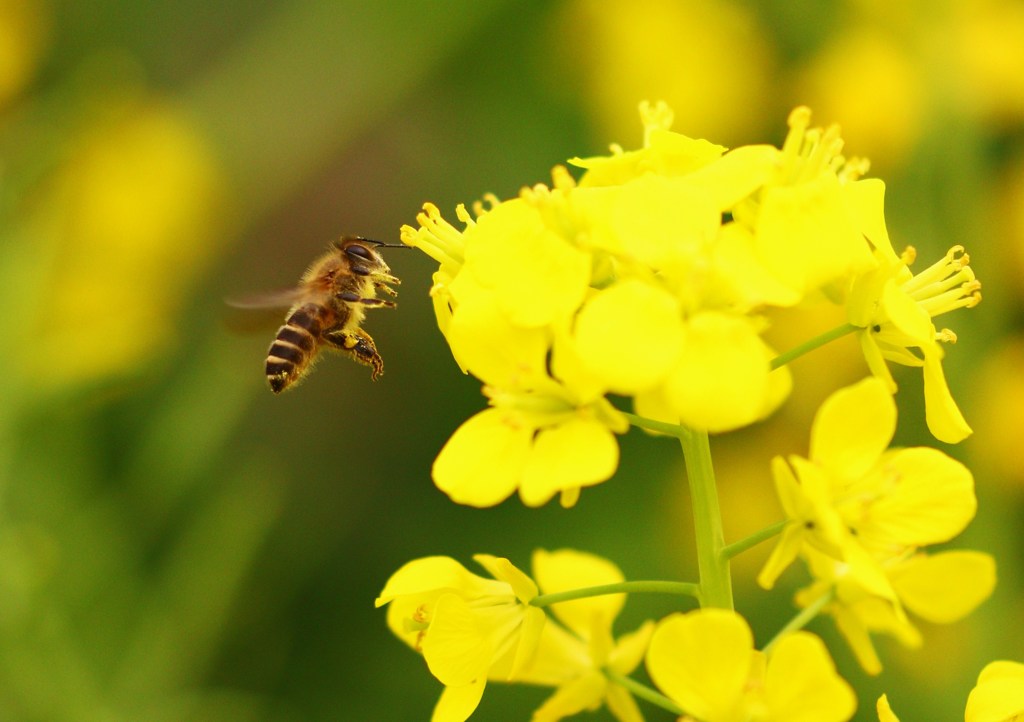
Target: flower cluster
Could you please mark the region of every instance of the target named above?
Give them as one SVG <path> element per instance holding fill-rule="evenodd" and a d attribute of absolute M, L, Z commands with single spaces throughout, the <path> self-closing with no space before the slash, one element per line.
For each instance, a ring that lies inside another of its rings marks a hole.
<path fill-rule="evenodd" d="M 882 670 L 871 636 L 884 633 L 911 647 L 922 643 L 910 614 L 934 623 L 956 622 L 981 604 L 995 588 L 995 562 L 984 552 L 931 549 L 961 533 L 977 512 L 973 475 L 963 464 L 933 447 L 890 448 L 897 427 L 896 386 L 886 362 L 923 368 L 927 427 L 937 439 L 954 444 L 972 433 L 942 375 L 942 344 L 957 337 L 932 321 L 943 313 L 978 304 L 980 286 L 960 246 L 915 276 L 913 247 L 896 254 L 885 226 L 882 182 L 862 178 L 867 162 L 843 158 L 838 128 L 812 129 L 807 108 L 793 110 L 783 147 L 746 146 L 730 150 L 672 132 L 667 107 L 644 105 L 644 147 L 570 162 L 583 170 L 578 182 L 558 166 L 551 185 L 524 189 L 517 198 L 457 208 L 461 231 L 429 204 L 401 238 L 439 262 L 431 292 L 438 324 L 460 368 L 482 381 L 489 406 L 458 427 L 433 464 L 434 483 L 456 502 L 483 507 L 497 504 L 516 493 L 527 506 L 541 506 L 557 495 L 564 506 L 575 504 L 583 488 L 611 478 L 619 464 L 618 436 L 632 425 L 678 438 L 684 453 L 693 509 L 699 582 L 628 581 L 610 561 L 579 551 L 534 552 L 531 577 L 498 556 L 476 556 L 491 578 L 477 576 L 446 556 L 409 562 L 389 579 L 379 597 L 392 632 L 420 653 L 444 690 L 431 718 L 436 722 L 463 722 L 476 710 L 488 681 L 541 685 L 556 690 L 533 712 L 533 722 L 552 722 L 603 706 L 621 722 L 643 722 L 639 698 L 687 719 L 705 722 L 847 722 L 858 704 L 821 639 L 802 628 L 819 614 L 830 615 L 868 673 Z M 825 399 L 812 423 L 808 456 L 775 457 L 770 467 L 786 519 L 744 539 L 725 544 L 708 438 L 764 419 L 786 399 L 792 385 L 788 361 L 844 334 L 857 334 L 871 375 Z M 813 580 L 796 594 L 797 615 L 759 651 L 750 624 L 733 609 L 730 558 L 777 534 L 778 540 L 757 581 L 768 590 L 797 558 L 804 560 Z M 847 323 L 780 355 L 763 338 L 769 311 L 818 301 L 842 305 Z M 1020 714 L 1019 667 L 1004 661 L 986 668 L 968 704 L 968 722 L 1003 722 Z M 616 637 L 612 627 L 630 592 L 677 593 L 700 605 Z M 644 660 L 655 690 L 629 677 Z M 885 696 L 877 703 L 881 722 L 896 722 Z M 611 399 L 624 397 L 633 409 L 622 411 Z"/>
<path fill-rule="evenodd" d="M 973 478 L 966 466 L 935 449 L 924 447 L 888 449 L 896 428 L 898 411 L 883 381 L 873 377 L 835 393 L 823 403 L 812 425 L 809 457 L 775 458 L 773 469 L 777 491 L 789 521 L 759 578 L 760 585 L 770 589 L 781 572 L 799 555 L 804 557 L 816 581 L 797 596 L 804 607 L 823 599 L 866 670 L 874 674 L 882 669 L 870 640 L 870 632 L 885 632 L 912 646 L 920 645 L 920 635 L 905 615 L 905 608 L 932 622 L 952 622 L 966 615 L 991 594 L 995 581 L 994 563 L 987 554 L 951 550 L 930 555 L 921 548 L 951 540 L 966 527 L 976 512 Z"/>
<path fill-rule="evenodd" d="M 882 182 L 858 179 L 868 164 L 843 158 L 838 128 L 811 129 L 809 109 L 793 110 L 783 146 L 751 145 L 731 150 L 670 131 L 672 113 L 663 105 L 643 106 L 644 147 L 628 152 L 614 146 L 610 155 L 570 161 L 584 171 L 577 183 L 562 166 L 553 169 L 553 185 L 526 188 L 514 199 L 476 204 L 474 216 L 461 206 L 456 211 L 463 231 L 448 223 L 430 203 L 418 217 L 419 227 L 403 226 L 401 239 L 439 262 L 431 292 L 438 323 L 460 368 L 482 380 L 490 408 L 465 421 L 442 450 L 433 469 L 435 484 L 457 502 L 482 507 L 497 504 L 517 491 L 527 506 L 540 506 L 557 495 L 565 507 L 574 504 L 582 488 L 608 480 L 619 465 L 616 435 L 627 430 L 627 417 L 608 401 L 610 395 L 630 397 L 639 416 L 713 433 L 733 430 L 765 418 L 785 400 L 792 384 L 789 372 L 763 337 L 766 311 L 825 296 L 846 303 L 852 330 L 861 329 L 870 368 L 893 384 L 884 360 L 924 366 L 929 422 L 939 439 L 958 441 L 969 432 L 942 378 L 938 340 L 953 340 L 952 332 L 936 332 L 931 317 L 978 301 L 977 284 L 961 252 L 917 277 L 906 270 L 912 251 L 896 258 L 884 226 Z"/>

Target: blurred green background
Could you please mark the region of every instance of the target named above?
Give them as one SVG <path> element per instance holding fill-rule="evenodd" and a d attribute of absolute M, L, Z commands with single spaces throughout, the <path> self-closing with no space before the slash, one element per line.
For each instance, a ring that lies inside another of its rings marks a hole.
<path fill-rule="evenodd" d="M 576 509 L 525 510 L 516 500 L 486 511 L 456 507 L 429 483 L 430 462 L 453 430 L 485 403 L 476 381 L 459 374 L 435 325 L 427 294 L 433 264 L 416 252 L 392 251 L 388 261 L 403 282 L 398 310 L 372 312 L 367 324 L 386 360 L 387 374 L 372 385 L 365 368 L 331 357 L 299 388 L 278 398 L 267 391 L 261 363 L 280 316 L 234 313 L 223 298 L 289 286 L 332 237 L 351 232 L 391 242 L 428 199 L 454 221 L 454 204 L 548 180 L 550 167 L 571 156 L 603 153 L 609 143 L 639 144 L 638 100 L 665 99 L 676 109 L 675 130 L 730 145 L 781 141 L 789 108 L 809 103 L 819 123 L 840 122 L 850 154 L 867 156 L 888 185 L 888 217 L 894 244 L 918 247 L 921 268 L 955 242 L 966 245 L 985 287 L 982 306 L 943 320 L 961 339 L 947 354 L 947 376 L 977 434 L 951 452 L 975 470 L 981 511 L 967 533 L 952 544 L 996 553 L 1001 575 L 996 595 L 968 620 L 945 628 L 923 624 L 923 651 L 880 642 L 887 671 L 866 679 L 825 620 L 814 624 L 861 695 L 857 720 L 874 720 L 874 699 L 884 690 L 903 719 L 958 719 L 978 671 L 991 658 L 1024 659 L 1024 462 L 1024 2 L 1010 0 L 684 1 L 651 0 L 310 2 L 0 0 L 0 338 L 5 340 L 0 388 L 0 719 L 11 722 L 426 720 L 440 689 L 419 659 L 391 637 L 372 601 L 392 570 L 418 555 L 493 553 L 527 567 L 532 548 L 572 546 L 612 558 L 630 578 L 694 578 L 689 512 L 678 448 L 635 432 L 622 439 L 622 466 L 614 480 L 585 492 Z M 826 393 L 867 373 L 854 348 L 840 344 L 798 365 L 794 397 L 772 422 L 714 442 L 728 536 L 733 540 L 779 518 L 767 466 L 772 454 L 805 452 L 809 419 Z M 735 562 L 738 602 L 762 644 L 793 614 L 789 595 L 805 578 L 794 570 L 771 595 L 751 583 L 768 550 L 759 548 Z M 549 691 L 493 686 L 475 719 L 525 720 Z M 919 374 L 902 373 L 900 444 L 932 443 L 923 427 Z M 617 631 L 672 611 L 679 599 L 630 599 Z M 773 329 L 780 349 L 806 334 L 805 322 L 778 318 Z"/>

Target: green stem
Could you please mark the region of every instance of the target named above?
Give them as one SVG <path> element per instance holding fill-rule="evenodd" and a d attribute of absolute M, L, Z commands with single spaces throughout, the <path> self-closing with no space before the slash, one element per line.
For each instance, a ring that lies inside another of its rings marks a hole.
<path fill-rule="evenodd" d="M 631 425 L 647 430 L 652 431 L 679 438 L 686 432 L 685 428 L 677 424 L 667 423 L 621 411 Z"/>
<path fill-rule="evenodd" d="M 543 607 L 553 604 L 578 599 L 611 594 L 628 593 L 656 593 L 681 595 L 699 598 L 700 594 L 700 588 L 698 584 L 686 582 L 651 581 L 630 581 L 583 588 L 554 593 L 540 595 L 529 601 L 532 606 Z"/>
<path fill-rule="evenodd" d="M 763 651 L 767 652 L 780 640 L 787 635 L 802 628 L 818 615 L 825 606 L 834 599 L 834 589 L 830 588 L 791 619 L 773 638 L 764 648 Z"/>
<path fill-rule="evenodd" d="M 722 554 L 725 559 L 730 559 L 755 546 L 760 543 L 777 535 L 782 531 L 789 522 L 788 520 L 782 520 L 771 525 L 743 539 L 728 545 L 722 550 Z"/>
<path fill-rule="evenodd" d="M 809 340 L 778 356 L 771 361 L 771 369 L 775 370 L 812 351 L 828 343 L 844 336 L 862 329 L 850 323 L 845 323 Z"/>
<path fill-rule="evenodd" d="M 675 715 L 680 716 L 686 714 L 684 710 L 672 700 L 651 688 L 626 676 L 606 668 L 601 670 L 607 679 L 623 687 L 637 697 L 664 709 Z"/>
<path fill-rule="evenodd" d="M 722 553 L 725 547 L 723 530 L 707 431 L 684 429 L 679 436 L 684 456 L 692 503 L 701 592 L 701 606 L 729 609 L 734 608 L 728 558 Z"/>

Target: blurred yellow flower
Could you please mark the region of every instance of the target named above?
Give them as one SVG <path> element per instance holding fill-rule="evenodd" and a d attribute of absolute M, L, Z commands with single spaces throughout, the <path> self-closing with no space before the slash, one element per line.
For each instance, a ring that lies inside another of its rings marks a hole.
<path fill-rule="evenodd" d="M 53 241 L 51 260 L 41 279 L 47 303 L 40 303 L 31 358 L 19 359 L 19 369 L 36 384 L 53 387 L 92 380 L 133 369 L 174 340 L 175 313 L 190 285 L 217 254 L 224 241 L 224 186 L 220 170 L 210 148 L 180 109 L 163 102 L 146 102 L 113 109 L 106 119 L 77 137 L 36 209 L 44 231 Z"/>
<path fill-rule="evenodd" d="M 662 98 L 679 111 L 679 124 L 690 133 L 738 142 L 760 129 L 773 100 L 770 94 L 775 52 L 754 13 L 741 4 L 716 0 L 575 0 L 564 7 L 552 34 L 566 58 L 562 65 L 582 79 L 583 99 L 600 125 L 602 136 L 623 137 L 632 129 L 632 118 L 627 111 L 644 98 Z"/>
<path fill-rule="evenodd" d="M 927 112 L 923 73 L 918 59 L 910 54 L 906 35 L 865 26 L 845 30 L 825 44 L 819 54 L 813 57 L 796 82 L 798 97 L 826 118 L 841 122 L 844 136 L 883 169 L 898 167 L 914 148 L 923 131 L 923 122 Z"/>
<path fill-rule="evenodd" d="M 49 22 L 44 4 L 35 0 L 0 0 L 0 110 L 4 109 L 11 101 L 31 80 L 45 45 Z"/>
<path fill-rule="evenodd" d="M 1021 463 L 1021 423 L 1024 410 L 1024 375 L 1020 374 L 1024 366 L 1024 337 L 1017 333 L 988 350 L 976 374 L 970 392 L 971 403 L 978 420 L 978 432 L 968 440 L 973 458 L 990 473 L 986 474 L 994 484 L 1002 486 L 1004 491 L 1024 489 L 1024 467 Z"/>
<path fill-rule="evenodd" d="M 1024 6 L 1015 0 L 957 0 L 950 4 L 949 35 L 946 45 L 952 79 L 955 83 L 957 108 L 996 125 L 1014 125 L 1024 121 L 1024 46 L 1020 39 L 1024 36 Z"/>
<path fill-rule="evenodd" d="M 647 656 L 647 668 L 655 684 L 691 716 L 706 722 L 733 722 L 738 719 L 756 722 L 791 722 L 795 720 L 813 720 L 817 722 L 843 722 L 852 716 L 856 707 L 856 698 L 848 683 L 839 676 L 824 644 L 812 634 L 802 631 L 783 636 L 767 654 L 754 650 L 752 633 L 746 621 L 733 611 L 704 609 L 684 614 L 673 614 L 660 622 L 651 641 Z"/>

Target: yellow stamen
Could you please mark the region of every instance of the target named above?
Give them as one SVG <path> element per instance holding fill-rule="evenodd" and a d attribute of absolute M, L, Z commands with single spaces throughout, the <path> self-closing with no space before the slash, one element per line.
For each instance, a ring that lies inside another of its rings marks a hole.
<path fill-rule="evenodd" d="M 649 147 L 651 135 L 654 131 L 670 129 L 674 120 L 674 114 L 670 107 L 663 101 L 659 101 L 652 106 L 650 102 L 645 100 L 640 103 L 639 109 L 642 122 L 644 126 L 644 147 Z"/>
<path fill-rule="evenodd" d="M 424 204 L 423 209 L 416 217 L 421 228 L 415 229 L 410 226 L 403 226 L 400 232 L 401 241 L 407 245 L 419 249 L 442 265 L 449 264 L 462 265 L 464 257 L 464 240 L 461 232 L 444 219 L 435 205 L 429 202 Z M 460 212 L 460 219 L 465 221 Z"/>

